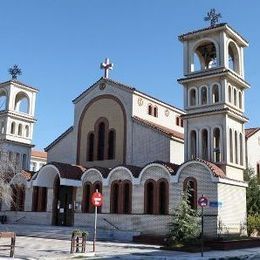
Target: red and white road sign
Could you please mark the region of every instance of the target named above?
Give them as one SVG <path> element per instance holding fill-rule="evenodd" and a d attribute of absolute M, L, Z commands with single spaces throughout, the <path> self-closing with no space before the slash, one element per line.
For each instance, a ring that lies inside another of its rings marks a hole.
<path fill-rule="evenodd" d="M 198 199 L 198 203 L 200 207 L 206 207 L 208 204 L 208 199 L 205 197 L 203 196 Z"/>
<path fill-rule="evenodd" d="M 103 198 L 102 194 L 98 192 L 95 192 L 92 194 L 91 201 L 93 205 L 93 206 L 100 207 L 103 203 Z"/>

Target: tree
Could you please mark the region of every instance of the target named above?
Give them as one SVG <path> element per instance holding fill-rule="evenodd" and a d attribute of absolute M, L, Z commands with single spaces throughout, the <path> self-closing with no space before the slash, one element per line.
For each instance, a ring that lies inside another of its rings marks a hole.
<path fill-rule="evenodd" d="M 248 214 L 253 215 L 260 215 L 260 186 L 259 184 L 256 176 L 253 169 L 251 168 L 247 168 L 244 172 L 244 180 L 248 182 L 248 186 L 246 194 L 247 202 L 247 210 Z"/>
<path fill-rule="evenodd" d="M 198 238 L 198 237 L 200 233 L 200 228 L 198 215 L 196 211 L 192 209 L 188 202 L 188 194 L 183 194 L 180 202 L 178 206 L 175 210 L 175 213 L 170 224 L 169 225 L 170 228 L 168 236 L 168 241 L 170 245 L 173 245 L 179 243 L 185 243 L 189 242 L 194 239 Z"/>
<path fill-rule="evenodd" d="M 3 140 L 1 138 L 0 140 L 0 204 L 4 203 L 9 206 L 12 202 L 12 190 L 10 182 L 13 177 L 18 173 L 21 171 L 21 164 L 19 158 L 14 156 L 14 154 L 9 152 L 8 151 Z"/>

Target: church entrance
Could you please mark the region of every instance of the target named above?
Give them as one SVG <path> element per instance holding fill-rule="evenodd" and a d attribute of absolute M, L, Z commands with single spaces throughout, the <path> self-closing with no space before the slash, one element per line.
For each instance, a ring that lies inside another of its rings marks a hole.
<path fill-rule="evenodd" d="M 73 203 L 76 190 L 72 186 L 68 186 L 60 185 L 60 181 L 57 177 L 54 183 L 54 187 L 53 214 L 53 225 L 62 226 L 72 226 L 74 223 L 74 207 Z"/>

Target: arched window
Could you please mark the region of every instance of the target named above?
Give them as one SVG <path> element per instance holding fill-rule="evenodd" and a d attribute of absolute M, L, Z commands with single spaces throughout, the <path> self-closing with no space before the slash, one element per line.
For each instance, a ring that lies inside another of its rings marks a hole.
<path fill-rule="evenodd" d="M 230 157 L 230 162 L 233 163 L 233 136 L 232 129 L 229 129 L 229 143 Z"/>
<path fill-rule="evenodd" d="M 85 213 L 89 213 L 93 212 L 93 208 L 91 204 L 91 203 L 90 199 L 91 200 L 92 191 L 91 186 L 93 185 L 89 182 L 86 182 L 85 184 L 84 182 L 83 191 L 82 208 L 82 212 Z"/>
<path fill-rule="evenodd" d="M 237 106 L 237 91 L 235 87 L 233 91 L 234 91 L 234 105 Z"/>
<path fill-rule="evenodd" d="M 14 211 L 24 211 L 24 205 L 25 193 L 25 189 L 24 185 L 11 185 L 12 193 L 12 199 L 11 210 Z"/>
<path fill-rule="evenodd" d="M 232 103 L 232 89 L 230 85 L 229 84 L 228 91 L 228 97 L 229 103 Z"/>
<path fill-rule="evenodd" d="M 132 185 L 130 181 L 124 181 L 122 184 L 123 188 L 122 186 L 123 194 L 123 201 L 122 205 L 123 211 L 122 213 L 126 214 L 130 214 L 131 212 L 131 206 L 132 202 L 131 204 L 132 198 Z"/>
<path fill-rule="evenodd" d="M 237 73 L 239 73 L 239 56 L 237 48 L 234 42 L 230 42 L 228 48 L 228 65 L 229 69 L 230 69 L 236 72 Z"/>
<path fill-rule="evenodd" d="M 7 109 L 7 97 L 5 92 L 4 91 L 0 91 L 0 111 L 3 111 Z"/>
<path fill-rule="evenodd" d="M 94 159 L 94 134 L 93 132 L 89 134 L 88 139 L 88 144 L 87 142 L 88 146 L 87 161 L 93 161 Z"/>
<path fill-rule="evenodd" d="M 203 41 L 194 51 L 194 55 L 193 57 L 194 60 L 191 69 L 191 71 L 195 71 L 196 69 L 200 68 L 200 70 L 204 70 L 216 67 L 218 63 L 217 60 L 217 53 L 216 48 L 213 42 L 209 41 Z M 196 60 L 194 58 L 197 56 L 198 61 L 199 59 L 200 66 L 195 67 L 195 62 Z"/>
<path fill-rule="evenodd" d="M 239 108 L 242 109 L 242 94 L 240 90 L 238 95 L 239 103 Z"/>
<path fill-rule="evenodd" d="M 22 136 L 22 124 L 19 124 L 18 127 L 18 135 L 21 136 Z"/>
<path fill-rule="evenodd" d="M 103 122 L 101 122 L 98 127 L 98 148 L 97 159 L 100 160 L 104 160 L 104 156 L 105 140 L 105 123 Z"/>
<path fill-rule="evenodd" d="M 219 128 L 215 128 L 213 131 L 213 152 L 214 162 L 220 162 L 221 160 L 221 155 L 220 138 L 220 130 Z"/>
<path fill-rule="evenodd" d="M 203 105 L 207 104 L 207 87 L 202 87 L 201 90 L 201 105 Z"/>
<path fill-rule="evenodd" d="M 201 155 L 202 159 L 206 160 L 210 159 L 208 157 L 208 131 L 207 129 L 203 129 L 201 133 Z"/>
<path fill-rule="evenodd" d="M 155 214 L 155 207 L 156 189 L 156 185 L 155 181 L 150 179 L 151 180 L 147 180 L 145 184 L 144 196 L 145 200 L 145 209 L 144 213 L 147 214 Z"/>
<path fill-rule="evenodd" d="M 181 127 L 183 127 L 183 119 L 179 120 L 181 121 Z"/>
<path fill-rule="evenodd" d="M 37 186 L 33 187 L 33 198 L 32 207 L 32 211 L 41 212 L 45 212 L 47 208 L 47 188 L 45 187 L 35 187 Z"/>
<path fill-rule="evenodd" d="M 191 106 L 195 106 L 197 102 L 196 99 L 196 90 L 195 89 L 191 89 L 190 91 L 189 100 L 189 105 Z"/>
<path fill-rule="evenodd" d="M 219 94 L 219 86 L 216 84 L 214 84 L 212 88 L 212 102 L 214 103 L 218 103 L 220 101 Z"/>
<path fill-rule="evenodd" d="M 184 181 L 184 185 L 183 188 L 185 195 L 186 193 L 187 199 L 187 200 L 192 209 L 197 209 L 197 182 L 195 178 L 191 177 L 187 177 Z"/>
<path fill-rule="evenodd" d="M 12 121 L 11 126 L 11 134 L 15 134 L 15 126 L 16 126 L 14 121 L 13 123 Z"/>
<path fill-rule="evenodd" d="M 157 106 L 154 106 L 153 111 L 154 109 L 153 113 L 154 117 L 158 117 L 158 110 Z"/>
<path fill-rule="evenodd" d="M 179 126 L 181 124 L 179 123 L 180 119 L 179 116 L 176 116 L 176 125 Z"/>
<path fill-rule="evenodd" d="M 110 208 L 111 206 L 110 211 L 112 213 L 119 213 L 119 199 L 120 195 L 119 190 L 119 183 L 116 181 L 115 181 L 111 184 L 111 188 L 110 203 Z"/>
<path fill-rule="evenodd" d="M 22 169 L 26 170 L 27 166 L 27 155 L 25 154 L 23 154 L 22 159 Z"/>
<path fill-rule="evenodd" d="M 167 180 L 163 179 L 160 179 L 157 184 L 158 194 L 158 213 L 163 215 L 168 214 L 169 200 L 169 189 Z"/>
<path fill-rule="evenodd" d="M 16 160 L 15 160 L 17 168 L 18 167 L 20 167 L 20 153 L 16 153 Z"/>
<path fill-rule="evenodd" d="M 235 133 L 235 163 L 238 164 L 238 135 L 236 130 Z"/>
<path fill-rule="evenodd" d="M 108 159 L 114 159 L 115 157 L 115 139 L 116 141 L 115 134 L 115 130 L 111 130 L 109 131 L 108 140 Z"/>
<path fill-rule="evenodd" d="M 190 133 L 190 159 L 194 159 L 197 158 L 197 135 L 195 130 L 192 130 Z"/>
<path fill-rule="evenodd" d="M 241 132 L 239 135 L 240 145 L 239 143 L 240 149 L 240 165 L 243 165 L 243 156 L 244 158 L 243 151 L 243 137 Z"/>
<path fill-rule="evenodd" d="M 17 94 L 15 100 L 15 109 L 16 111 L 25 113 L 29 113 L 29 99 L 27 95 L 25 93 L 21 92 Z"/>
<path fill-rule="evenodd" d="M 152 106 L 150 103 L 148 106 L 148 114 L 151 115 L 152 115 L 153 111 Z"/>
<path fill-rule="evenodd" d="M 28 137 L 29 137 L 29 126 L 27 124 L 25 127 L 25 136 Z"/>

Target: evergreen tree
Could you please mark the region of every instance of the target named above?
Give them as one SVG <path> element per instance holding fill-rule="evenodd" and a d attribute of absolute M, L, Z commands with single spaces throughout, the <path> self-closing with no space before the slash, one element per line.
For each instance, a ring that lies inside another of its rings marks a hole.
<path fill-rule="evenodd" d="M 174 244 L 190 242 L 190 241 L 195 239 L 199 237 L 200 231 L 200 219 L 199 221 L 198 215 L 196 211 L 192 209 L 188 202 L 188 194 L 183 194 L 180 202 L 178 206 L 175 210 L 175 213 L 170 224 L 169 225 L 170 231 L 169 229 L 168 240 L 169 245 L 174 245 Z"/>

